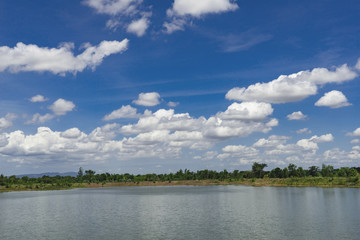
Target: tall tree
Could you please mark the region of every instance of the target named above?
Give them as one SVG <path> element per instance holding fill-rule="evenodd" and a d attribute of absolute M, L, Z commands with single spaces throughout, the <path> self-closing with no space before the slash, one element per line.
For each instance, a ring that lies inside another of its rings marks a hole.
<path fill-rule="evenodd" d="M 82 178 L 84 174 L 83 172 L 83 168 L 81 167 L 80 166 L 77 176 L 78 178 Z"/>
<path fill-rule="evenodd" d="M 253 173 L 256 178 L 262 178 L 264 175 L 263 169 L 268 165 L 264 163 L 262 164 L 255 162 L 254 163 L 252 167 L 252 171 Z"/>

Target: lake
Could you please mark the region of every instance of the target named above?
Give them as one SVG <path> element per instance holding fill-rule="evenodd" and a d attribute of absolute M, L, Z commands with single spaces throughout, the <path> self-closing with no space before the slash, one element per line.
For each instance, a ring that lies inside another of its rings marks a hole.
<path fill-rule="evenodd" d="M 254 187 L 234 185 L 228 186 L 169 186 L 80 189 L 59 191 L 40 191 L 0 193 L 0 240 L 17 239 L 102 239 L 212 239 L 359 239 L 360 233 L 360 189 L 340 188 L 306 188 L 284 187 Z"/>

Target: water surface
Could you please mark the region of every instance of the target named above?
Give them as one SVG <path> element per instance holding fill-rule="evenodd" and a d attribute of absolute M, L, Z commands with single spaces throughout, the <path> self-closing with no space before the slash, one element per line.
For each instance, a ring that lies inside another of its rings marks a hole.
<path fill-rule="evenodd" d="M 360 233 L 360 189 L 338 188 L 305 188 L 226 186 L 159 186 L 155 187 L 132 187 L 81 189 L 58 191 L 20 192 L 0 193 L 0 240 L 12 239 L 140 239 L 359 239 Z"/>

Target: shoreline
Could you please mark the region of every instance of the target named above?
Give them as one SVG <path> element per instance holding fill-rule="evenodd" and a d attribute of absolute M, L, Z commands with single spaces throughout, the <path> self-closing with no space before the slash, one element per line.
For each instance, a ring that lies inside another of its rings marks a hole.
<path fill-rule="evenodd" d="M 4 186 L 0 186 L 0 192 L 29 191 L 65 190 L 85 188 L 121 187 L 148 186 L 204 186 L 227 185 L 239 185 L 259 187 L 309 187 L 332 188 L 360 188 L 360 183 L 351 178 L 342 178 L 338 177 L 336 178 L 290 178 L 278 179 L 274 178 L 234 180 L 232 181 L 227 180 L 223 181 L 215 180 L 190 180 L 168 181 L 159 181 L 153 182 L 149 181 L 137 182 L 121 182 L 87 183 L 75 183 L 65 186 L 61 186 L 34 184 L 30 186 L 26 185 L 13 185 L 7 188 Z"/>

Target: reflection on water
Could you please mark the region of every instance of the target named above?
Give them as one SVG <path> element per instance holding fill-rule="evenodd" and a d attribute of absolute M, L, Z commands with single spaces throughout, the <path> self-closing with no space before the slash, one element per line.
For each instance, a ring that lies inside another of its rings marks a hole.
<path fill-rule="evenodd" d="M 157 187 L 137 187 L 81 189 L 62 191 L 0 193 L 0 239 L 135 239 L 359 239 L 360 231 L 360 189 L 334 188 L 286 188 L 264 187 L 230 186 L 161 186 Z"/>

